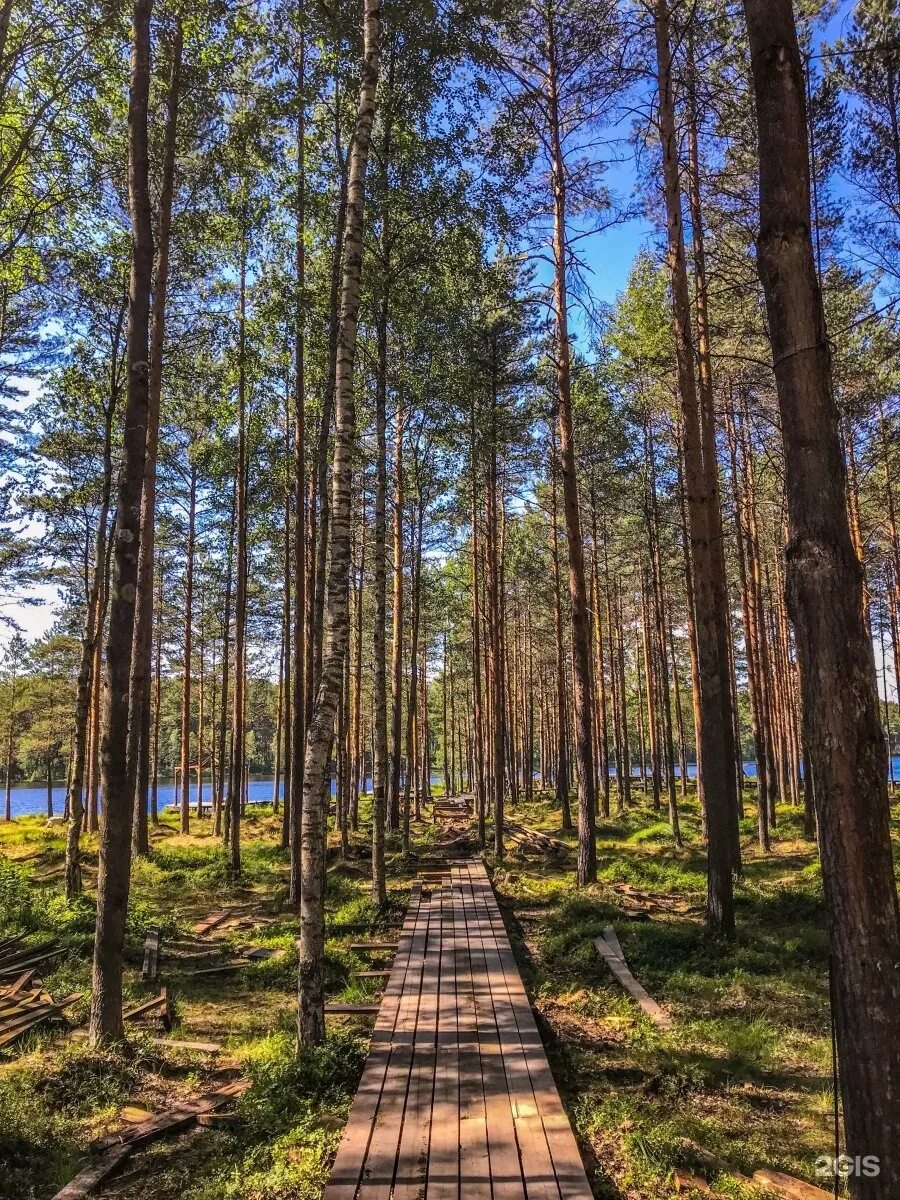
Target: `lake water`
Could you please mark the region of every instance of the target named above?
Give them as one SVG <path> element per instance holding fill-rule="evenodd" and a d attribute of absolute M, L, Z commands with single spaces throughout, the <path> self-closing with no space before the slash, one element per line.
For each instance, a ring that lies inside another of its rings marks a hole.
<path fill-rule="evenodd" d="M 14 786 L 11 793 L 13 817 L 34 814 L 45 815 L 47 794 L 45 786 Z M 274 777 L 251 778 L 249 785 L 249 801 L 270 803 L 273 797 Z M 158 790 L 158 802 L 160 809 L 177 801 L 174 781 L 161 781 Z M 53 788 L 54 815 L 61 816 L 64 809 L 66 788 L 62 785 Z M 900 755 L 894 755 L 891 763 L 892 779 L 900 781 Z M 755 762 L 749 761 L 744 764 L 745 775 L 751 780 L 756 776 Z M 207 779 L 204 783 L 204 804 L 208 806 L 211 799 L 211 786 Z M 688 778 L 694 778 L 696 774 L 695 764 L 688 763 Z M 432 784 L 441 784 L 442 775 L 437 772 L 432 775 Z M 196 783 L 191 787 L 191 805 L 196 802 Z M 5 797 L 0 784 L 0 814 L 2 814 Z M 366 788 L 371 791 L 371 780 L 367 778 Z M 279 790 L 282 799 L 284 792 L 283 780 Z M 632 773 L 634 778 L 640 773 L 633 766 Z"/>

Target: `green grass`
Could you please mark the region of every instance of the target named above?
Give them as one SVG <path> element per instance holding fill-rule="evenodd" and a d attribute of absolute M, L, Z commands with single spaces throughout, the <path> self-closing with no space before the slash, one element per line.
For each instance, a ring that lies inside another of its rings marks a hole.
<path fill-rule="evenodd" d="M 693 1142 L 747 1174 L 767 1165 L 813 1181 L 815 1158 L 832 1147 L 828 950 L 820 874 L 812 844 L 803 840 L 800 813 L 780 808 L 772 855 L 754 849 L 753 795 L 748 792 L 742 831 L 745 871 L 736 886 L 737 937 L 732 944 L 708 935 L 703 925 L 705 859 L 695 798 L 680 801 L 685 847 L 675 850 L 666 820 L 636 788 L 633 806 L 598 825 L 598 884 L 579 891 L 574 884 L 574 855 L 556 861 L 511 849 L 501 864 L 488 859 L 523 977 L 536 1005 L 549 1056 L 598 1197 L 604 1200 L 671 1200 L 673 1166 L 698 1169 Z M 283 907 L 276 922 L 225 936 L 230 948 L 251 941 L 283 952 L 228 977 L 171 975 L 178 1038 L 222 1041 L 226 1058 L 253 1083 L 240 1101 L 241 1125 L 155 1143 L 139 1156 L 140 1174 L 124 1171 L 120 1194 L 128 1200 L 152 1194 L 162 1200 L 319 1200 L 367 1049 L 366 1027 L 333 1021 L 325 1048 L 299 1057 L 295 1053 L 296 915 Z M 210 1085 L 214 1063 L 202 1056 L 160 1050 L 138 1034 L 127 1054 L 98 1053 L 45 1027 L 30 1034 L 15 1054 L 0 1055 L 0 1200 L 46 1200 L 76 1169 L 92 1139 L 112 1126 L 126 1102 L 156 1110 Z M 148 858 L 136 864 L 128 925 L 125 994 L 138 1000 L 156 989 L 139 981 L 144 929 L 160 923 L 165 941 L 186 936 L 198 919 L 223 904 L 265 897 L 285 902 L 288 855 L 279 847 L 279 818 L 265 809 L 249 816 L 244 828 L 244 876 L 238 889 L 229 885 L 222 848 L 204 821 L 182 838 L 169 814 Z M 94 910 L 90 895 L 66 905 L 60 879 L 43 884 L 36 878 L 62 861 L 62 833 L 28 817 L 0 829 L 0 936 L 25 931 L 30 942 L 56 938 L 68 952 L 45 981 L 54 995 L 82 990 L 86 996 L 71 1013 L 77 1023 L 86 1020 Z M 366 838 L 357 836 L 350 863 L 340 863 L 334 838 L 327 878 L 326 980 L 330 998 L 365 1003 L 380 993 L 378 983 L 353 977 L 371 963 L 348 948 L 361 934 L 349 926 L 396 927 L 406 906 L 410 881 L 396 846 L 389 847 L 390 904 L 382 913 L 370 901 Z M 634 974 L 676 1020 L 665 1032 L 648 1022 L 614 979 L 592 942 L 612 922 Z M 649 920 L 628 920 L 617 883 L 679 898 L 674 911 L 653 911 Z M 560 835 L 560 814 L 548 796 L 510 810 L 514 820 L 575 842 L 574 834 Z M 713 1182 L 718 1194 L 742 1200 L 752 1194 L 725 1174 Z M 427 855 L 437 836 L 430 823 L 414 829 L 414 851 Z M 85 839 L 86 861 L 95 862 L 96 840 Z"/>
<path fill-rule="evenodd" d="M 748 1174 L 766 1165 L 815 1182 L 815 1158 L 833 1145 L 827 939 L 820 874 L 812 844 L 803 840 L 800 814 L 781 807 L 773 854 L 762 856 L 754 847 L 753 797 L 748 793 L 742 830 L 744 873 L 736 885 L 737 937 L 732 943 L 710 936 L 702 924 L 706 868 L 695 799 L 680 800 L 685 848 L 676 851 L 668 828 L 638 789 L 632 809 L 599 824 L 597 886 L 575 892 L 570 871 L 511 855 L 494 873 L 522 969 L 543 1019 L 553 1064 L 600 1196 L 666 1200 L 674 1195 L 672 1167 L 695 1168 L 688 1139 Z M 670 1032 L 653 1027 L 619 987 L 591 941 L 613 922 L 633 973 L 676 1020 Z M 612 884 L 623 881 L 647 892 L 680 897 L 679 911 L 654 911 L 646 922 L 627 920 Z M 516 819 L 559 835 L 559 813 L 537 802 Z M 740 1197 L 742 1186 L 724 1175 L 715 1185 L 721 1194 Z"/>

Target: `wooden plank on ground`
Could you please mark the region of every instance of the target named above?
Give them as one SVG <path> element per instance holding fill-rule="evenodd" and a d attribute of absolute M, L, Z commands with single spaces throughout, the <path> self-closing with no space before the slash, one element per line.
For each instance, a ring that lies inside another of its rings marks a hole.
<path fill-rule="evenodd" d="M 657 1004 L 633 975 L 621 954 L 603 936 L 595 939 L 595 945 L 622 986 L 635 999 L 642 1010 L 659 1028 L 670 1029 L 673 1024 L 672 1018 Z"/>
<path fill-rule="evenodd" d="M 54 1195 L 53 1200 L 83 1200 L 104 1180 L 133 1152 L 132 1145 L 117 1145 L 109 1149 L 97 1160 L 86 1167 L 58 1192 Z"/>
<path fill-rule="evenodd" d="M 10 1019 L 0 1029 L 0 1047 L 10 1044 L 15 1041 L 31 1028 L 49 1018 L 60 1014 L 68 1007 L 81 998 L 81 992 L 69 996 L 62 1001 L 33 1008 L 19 1017 Z"/>
<path fill-rule="evenodd" d="M 159 926 L 149 926 L 146 933 L 142 971 L 142 980 L 147 981 L 154 981 L 157 975 L 161 936 Z"/>
<path fill-rule="evenodd" d="M 191 1124 L 201 1113 L 213 1111 L 237 1097 L 250 1086 L 249 1080 L 238 1079 L 196 1099 L 180 1103 L 140 1124 L 125 1128 L 100 1140 L 96 1145 L 97 1149 L 104 1150 L 123 1143 L 132 1146 L 141 1145 L 165 1133 L 174 1132 Z"/>
<path fill-rule="evenodd" d="M 355 1200 L 362 1175 L 373 1124 L 376 1118 L 390 1062 L 393 1037 L 399 1016 L 401 1000 L 412 940 L 412 931 L 417 923 L 419 907 L 422 903 L 421 886 L 417 883 L 412 890 L 409 907 L 400 940 L 400 945 L 374 1027 L 371 1045 L 362 1076 L 337 1153 L 324 1200 Z"/>
<path fill-rule="evenodd" d="M 761 1169 L 754 1172 L 752 1182 L 782 1197 L 786 1200 L 831 1200 L 832 1194 L 818 1187 L 781 1172 L 769 1169 Z"/>

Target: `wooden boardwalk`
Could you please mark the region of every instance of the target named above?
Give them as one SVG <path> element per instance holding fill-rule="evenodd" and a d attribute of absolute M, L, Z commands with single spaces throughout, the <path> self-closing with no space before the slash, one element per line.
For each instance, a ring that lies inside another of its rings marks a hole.
<path fill-rule="evenodd" d="M 479 859 L 451 865 L 444 880 L 431 891 L 416 884 L 374 1031 L 371 1049 L 324 1197 L 332 1200 L 591 1200 L 591 1191 L 569 1122 L 560 1100 L 485 868 Z"/>

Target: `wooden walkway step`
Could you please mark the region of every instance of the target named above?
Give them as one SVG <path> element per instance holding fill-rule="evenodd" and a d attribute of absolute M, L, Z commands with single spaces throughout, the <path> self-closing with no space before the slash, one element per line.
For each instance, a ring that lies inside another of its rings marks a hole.
<path fill-rule="evenodd" d="M 415 887 L 375 1026 L 368 1059 L 334 1165 L 324 1200 L 421 1200 L 502 1200 L 591 1200 L 591 1191 L 569 1122 L 558 1093 L 485 868 L 479 859 L 452 866 L 449 879 L 429 893 Z"/>

